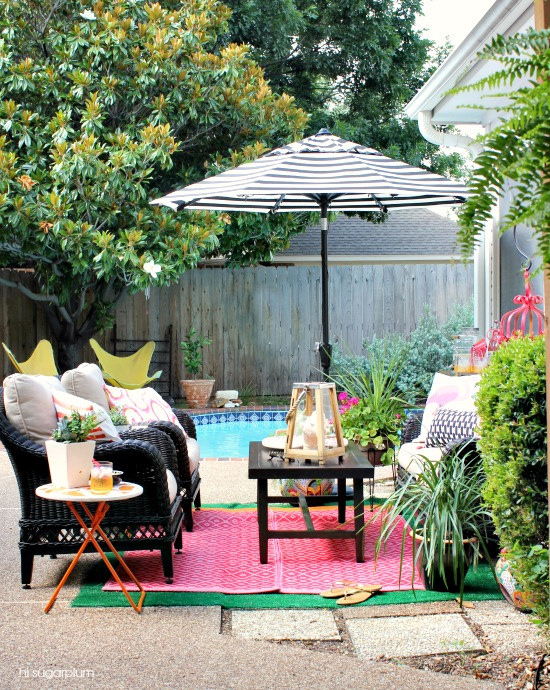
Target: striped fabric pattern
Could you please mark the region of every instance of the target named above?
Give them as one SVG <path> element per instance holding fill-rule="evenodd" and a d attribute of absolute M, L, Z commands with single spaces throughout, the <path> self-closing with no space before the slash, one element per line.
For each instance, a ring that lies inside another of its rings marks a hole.
<path fill-rule="evenodd" d="M 331 211 L 383 211 L 390 209 L 419 206 L 460 204 L 468 195 L 467 188 L 462 184 L 385 156 L 373 149 L 337 137 L 322 129 L 318 134 L 274 150 L 257 159 L 169 194 L 152 202 L 178 209 L 211 209 L 223 211 L 280 212 L 318 211 L 321 195 L 327 195 Z"/>
<path fill-rule="evenodd" d="M 97 425 L 88 435 L 87 440 L 104 441 L 121 441 L 120 437 L 109 416 L 103 408 L 92 402 L 65 392 L 56 390 L 52 390 L 52 397 L 56 410 L 58 421 L 65 417 L 70 417 L 73 411 L 78 412 L 82 417 L 92 413 L 96 415 Z"/>

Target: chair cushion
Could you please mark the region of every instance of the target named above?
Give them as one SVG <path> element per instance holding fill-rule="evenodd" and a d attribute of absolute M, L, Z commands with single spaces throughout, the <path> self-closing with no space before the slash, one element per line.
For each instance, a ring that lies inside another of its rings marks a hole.
<path fill-rule="evenodd" d="M 477 385 L 480 379 L 480 375 L 457 376 L 435 373 L 431 388 L 427 400 L 423 415 L 421 427 L 421 433 L 415 441 L 424 442 L 429 430 L 435 416 L 439 408 L 450 403 L 470 400 L 474 400 L 477 389 Z"/>
<path fill-rule="evenodd" d="M 200 459 L 200 450 L 198 442 L 193 438 L 187 437 L 186 441 L 188 452 L 189 457 L 190 475 L 196 470 L 199 465 Z"/>
<path fill-rule="evenodd" d="M 187 439 L 187 434 L 181 425 L 170 407 L 153 388 L 127 389 L 105 385 L 105 389 L 109 402 L 110 407 L 118 407 L 126 416 L 129 422 L 135 424 L 145 423 L 153 421 L 168 421 L 179 427 L 183 432 Z"/>
<path fill-rule="evenodd" d="M 170 469 L 166 469 L 167 482 L 168 486 L 170 504 L 172 504 L 177 495 L 177 482 L 174 475 Z"/>
<path fill-rule="evenodd" d="M 21 374 L 17 373 L 9 376 L 3 381 L 4 391 L 4 402 L 7 419 L 20 433 L 35 441 L 42 443 L 51 438 L 53 432 L 57 425 L 57 418 L 56 409 L 52 399 L 52 390 L 63 391 L 62 383 L 55 377 Z"/>
<path fill-rule="evenodd" d="M 100 368 L 96 364 L 90 363 L 83 363 L 75 369 L 66 371 L 61 378 L 61 382 L 65 390 L 72 395 L 88 400 L 103 408 L 108 412 L 109 410 L 109 405 Z"/>
<path fill-rule="evenodd" d="M 52 395 L 57 415 L 58 420 L 65 416 L 70 417 L 72 412 L 76 411 L 81 415 L 92 413 L 96 415 L 97 421 L 97 425 L 90 433 L 87 438 L 88 440 L 103 441 L 121 441 L 120 437 L 105 409 L 90 401 L 70 394 L 64 391 L 53 390 Z"/>
<path fill-rule="evenodd" d="M 455 440 L 463 438 L 473 438 L 475 435 L 475 430 L 479 423 L 479 419 L 476 410 L 460 409 L 445 406 L 440 408 L 434 418 L 426 437 L 426 447 L 441 447 Z"/>
<path fill-rule="evenodd" d="M 398 464 L 410 474 L 416 477 L 423 472 L 424 466 L 425 458 L 432 462 L 439 462 L 443 455 L 441 447 L 425 447 L 424 443 L 414 442 L 402 444 L 399 450 L 397 458 Z"/>

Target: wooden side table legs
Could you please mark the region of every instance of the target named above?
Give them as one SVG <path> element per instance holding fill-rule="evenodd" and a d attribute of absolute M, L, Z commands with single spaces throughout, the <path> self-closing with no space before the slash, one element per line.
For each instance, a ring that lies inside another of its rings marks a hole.
<path fill-rule="evenodd" d="M 99 502 L 93 515 L 85 503 L 79 503 L 90 520 L 90 526 L 88 527 L 76 509 L 73 502 L 67 500 L 67 505 L 85 532 L 86 537 L 48 603 L 44 609 L 46 613 L 51 609 L 58 595 L 89 543 L 93 544 L 105 563 L 111 574 L 117 582 L 132 607 L 137 613 L 141 612 L 146 592 L 112 544 L 100 526 L 101 522 L 109 509 L 109 505 L 105 501 Z M 136 605 L 95 537 L 96 533 L 100 535 L 110 550 L 115 556 L 127 574 L 137 586 L 140 593 L 139 601 Z"/>

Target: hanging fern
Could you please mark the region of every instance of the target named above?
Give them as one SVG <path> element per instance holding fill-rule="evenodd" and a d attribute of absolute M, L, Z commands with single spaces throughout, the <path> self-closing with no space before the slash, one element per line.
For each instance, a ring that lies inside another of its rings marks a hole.
<path fill-rule="evenodd" d="M 453 93 L 468 91 L 491 91 L 483 108 L 491 109 L 491 96 L 505 96 L 509 102 L 502 109 L 505 119 L 490 132 L 478 138 L 485 149 L 476 159 L 477 167 L 470 182 L 471 195 L 459 212 L 459 228 L 458 239 L 464 253 L 469 255 L 482 234 L 486 223 L 492 218 L 492 209 L 510 181 L 513 186 L 513 200 L 499 227 L 501 233 L 519 223 L 531 226 L 537 236 L 539 250 L 546 265 L 550 262 L 550 30 L 531 31 L 506 38 L 498 36 L 480 53 L 479 57 L 496 61 L 503 65 L 502 69 L 472 85 L 455 89 Z M 511 85 L 517 80 L 527 78 L 528 84 L 509 93 L 495 90 Z"/>

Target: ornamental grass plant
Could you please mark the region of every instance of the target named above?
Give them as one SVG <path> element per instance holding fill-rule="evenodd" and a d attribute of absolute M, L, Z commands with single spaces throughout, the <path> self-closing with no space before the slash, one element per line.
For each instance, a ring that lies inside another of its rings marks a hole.
<path fill-rule="evenodd" d="M 462 601 L 465 577 L 471 561 L 475 569 L 482 554 L 492 564 L 487 545 L 487 532 L 491 524 L 491 514 L 482 502 L 482 492 L 485 481 L 485 473 L 478 454 L 468 443 L 457 446 L 447 454 L 441 462 L 433 462 L 423 457 L 424 471 L 415 479 L 411 476 L 405 484 L 386 500 L 381 509 L 380 533 L 375 546 L 375 558 L 379 557 L 389 537 L 400 524 L 400 515 L 408 522 L 402 535 L 400 569 L 402 569 L 406 539 L 409 533 L 413 536 L 413 556 L 415 564 L 423 564 L 429 585 L 436 590 L 441 588 L 459 592 Z"/>
<path fill-rule="evenodd" d="M 386 449 L 380 460 L 387 465 L 394 459 L 394 447 L 399 441 L 399 432 L 404 419 L 404 412 L 407 402 L 397 395 L 397 382 L 405 364 L 406 351 L 387 352 L 384 347 L 370 353 L 368 360 L 368 369 L 357 370 L 341 368 L 331 379 L 344 391 L 340 394 L 342 431 L 345 437 L 366 446 L 371 443 L 379 450 Z"/>

